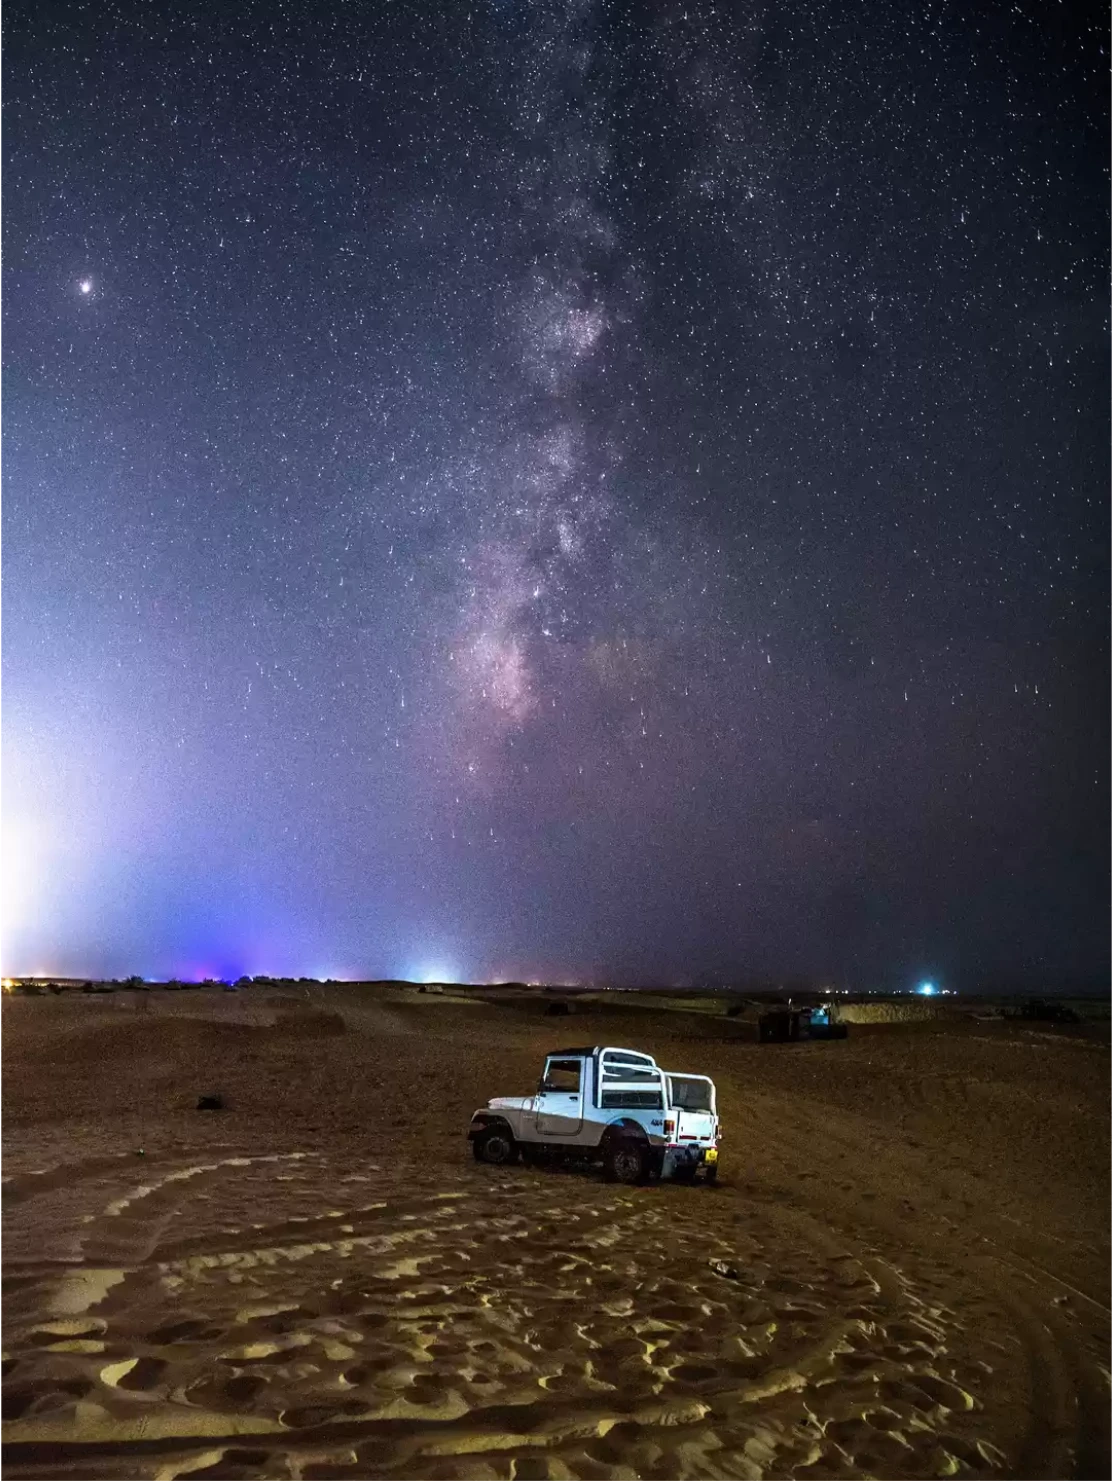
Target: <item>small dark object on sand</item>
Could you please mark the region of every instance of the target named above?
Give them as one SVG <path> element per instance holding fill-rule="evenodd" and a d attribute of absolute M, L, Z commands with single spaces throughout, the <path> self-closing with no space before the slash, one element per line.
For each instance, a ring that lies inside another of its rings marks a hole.
<path fill-rule="evenodd" d="M 1058 1002 L 1048 1002 L 1040 1000 L 1033 1000 L 1021 1004 L 1017 1018 L 1061 1024 L 1078 1024 L 1081 1018 L 1073 1008 Z"/>
<path fill-rule="evenodd" d="M 557 1001 L 548 1003 L 545 1013 L 548 1016 L 564 1016 L 571 1014 L 571 1007 L 565 1002 Z"/>
<path fill-rule="evenodd" d="M 742 1277 L 738 1270 L 722 1260 L 715 1259 L 709 1261 L 709 1267 L 717 1274 L 722 1277 L 737 1281 Z"/>
<path fill-rule="evenodd" d="M 200 1095 L 196 1106 L 198 1111 L 216 1111 L 223 1110 L 224 1104 L 222 1096 L 218 1094 Z"/>

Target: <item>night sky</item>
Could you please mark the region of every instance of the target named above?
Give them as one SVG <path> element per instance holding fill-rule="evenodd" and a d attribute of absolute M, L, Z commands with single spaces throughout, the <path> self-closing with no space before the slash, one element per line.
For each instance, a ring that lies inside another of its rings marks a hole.
<path fill-rule="evenodd" d="M 619 3 L 615 0 L 81 5 L 16 0 L 6 7 L 4 66 L 4 793 L 7 972 L 162 976 L 255 973 L 674 984 L 806 975 L 877 987 L 1024 979 L 1050 984 L 1108 972 L 1108 58 L 1105 9 L 1026 3 Z"/>

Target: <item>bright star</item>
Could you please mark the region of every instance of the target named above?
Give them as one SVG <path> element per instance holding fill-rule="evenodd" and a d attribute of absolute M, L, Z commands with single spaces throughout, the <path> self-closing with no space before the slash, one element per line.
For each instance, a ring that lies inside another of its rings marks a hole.
<path fill-rule="evenodd" d="M 93 286 L 91 280 L 85 279 L 80 282 L 79 287 L 80 292 L 84 295 L 91 293 Z"/>

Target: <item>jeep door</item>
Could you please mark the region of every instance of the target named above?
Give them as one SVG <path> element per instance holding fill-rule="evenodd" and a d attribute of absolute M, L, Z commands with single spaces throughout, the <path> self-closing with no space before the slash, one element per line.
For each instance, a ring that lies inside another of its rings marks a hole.
<path fill-rule="evenodd" d="M 668 1078 L 669 1106 L 675 1117 L 676 1125 L 675 1136 L 676 1142 L 697 1141 L 712 1141 L 715 1135 L 716 1119 L 715 1088 L 711 1079 L 698 1075 L 669 1073 Z"/>
<path fill-rule="evenodd" d="M 584 1058 L 560 1057 L 548 1057 L 535 1100 L 536 1118 L 536 1131 L 538 1136 L 557 1141 L 570 1139 L 579 1133 L 582 1126 L 585 1071 Z"/>

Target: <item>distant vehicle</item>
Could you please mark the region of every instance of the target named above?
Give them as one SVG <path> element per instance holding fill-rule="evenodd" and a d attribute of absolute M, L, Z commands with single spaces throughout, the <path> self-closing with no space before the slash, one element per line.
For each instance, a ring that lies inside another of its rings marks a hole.
<path fill-rule="evenodd" d="M 806 1035 L 809 1040 L 827 1040 L 848 1039 L 848 1025 L 834 1017 L 830 1003 L 823 1003 L 805 1015 Z"/>
<path fill-rule="evenodd" d="M 720 1133 L 714 1083 L 705 1076 L 663 1071 L 650 1055 L 619 1047 L 577 1047 L 549 1052 L 536 1093 L 530 1097 L 495 1097 L 473 1114 L 468 1134 L 476 1160 L 503 1165 L 520 1159 L 532 1165 L 570 1161 L 602 1162 L 607 1178 L 633 1184 L 656 1176 L 692 1182 L 700 1172 L 710 1182 L 717 1180 Z"/>
<path fill-rule="evenodd" d="M 764 1012 L 759 1017 L 758 1025 L 759 1041 L 764 1042 L 779 1042 L 796 1041 L 801 1038 L 801 1011 L 778 1007 Z"/>
<path fill-rule="evenodd" d="M 759 1016 L 758 1026 L 759 1042 L 786 1042 L 804 1040 L 834 1040 L 847 1038 L 848 1028 L 844 1022 L 832 1019 L 830 1007 L 825 1004 L 814 1008 L 783 1006 L 767 1010 Z"/>

